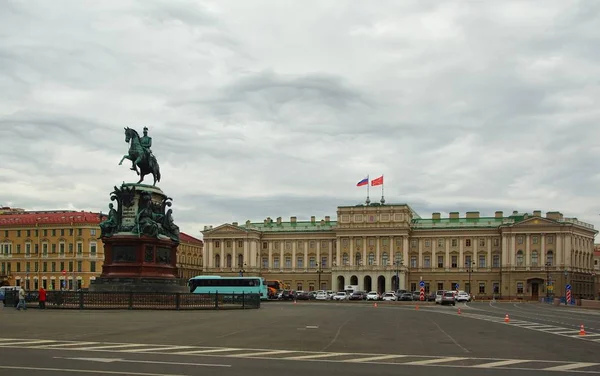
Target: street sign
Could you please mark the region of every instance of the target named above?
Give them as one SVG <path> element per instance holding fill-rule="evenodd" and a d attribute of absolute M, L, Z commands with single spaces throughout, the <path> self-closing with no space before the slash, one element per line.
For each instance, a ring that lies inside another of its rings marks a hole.
<path fill-rule="evenodd" d="M 457 288 L 455 289 L 458 289 L 460 285 L 458 284 L 460 283 L 456 283 L 455 287 Z"/>
<path fill-rule="evenodd" d="M 569 284 L 567 284 L 566 287 L 567 290 L 571 290 L 571 285 Z"/>
<path fill-rule="evenodd" d="M 420 301 L 424 301 L 425 299 L 425 294 L 424 287 L 421 287 L 420 290 Z"/>
<path fill-rule="evenodd" d="M 62 275 L 66 275 L 66 270 L 62 270 Z"/>
<path fill-rule="evenodd" d="M 419 284 L 419 285 L 422 289 L 425 285 L 425 282 L 424 281 L 420 281 Z"/>

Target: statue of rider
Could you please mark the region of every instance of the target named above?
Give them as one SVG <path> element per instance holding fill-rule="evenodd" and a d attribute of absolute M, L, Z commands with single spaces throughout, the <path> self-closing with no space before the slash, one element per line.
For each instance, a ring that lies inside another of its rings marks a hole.
<path fill-rule="evenodd" d="M 148 136 L 148 128 L 144 126 L 143 131 L 143 137 L 140 138 L 140 142 L 142 146 L 144 149 L 145 156 L 148 163 L 152 168 L 153 164 L 153 155 L 151 150 L 152 142 L 152 137 Z"/>

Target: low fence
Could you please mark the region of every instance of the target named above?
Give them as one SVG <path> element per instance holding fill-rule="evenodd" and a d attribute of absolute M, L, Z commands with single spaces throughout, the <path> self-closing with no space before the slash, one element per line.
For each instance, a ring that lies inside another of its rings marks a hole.
<path fill-rule="evenodd" d="M 45 309 L 117 309 L 186 310 L 219 309 L 255 309 L 260 308 L 260 294 L 220 294 L 164 293 L 111 292 L 70 291 L 49 291 L 46 296 Z M 39 292 L 30 292 L 25 295 L 27 308 L 39 308 Z M 6 293 L 4 305 L 10 307 L 16 307 L 18 302 L 18 291 L 11 291 Z"/>

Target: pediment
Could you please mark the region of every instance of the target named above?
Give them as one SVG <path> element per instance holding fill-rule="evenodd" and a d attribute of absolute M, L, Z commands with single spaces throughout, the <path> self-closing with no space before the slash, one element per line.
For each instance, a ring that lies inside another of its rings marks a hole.
<path fill-rule="evenodd" d="M 251 231 L 249 231 L 249 230 L 236 226 L 229 224 L 224 224 L 217 227 L 203 232 L 205 234 L 209 236 L 220 235 L 224 235 L 245 234 Z"/>
<path fill-rule="evenodd" d="M 560 224 L 553 220 L 541 217 L 530 217 L 526 219 L 517 223 L 513 224 L 512 227 L 532 227 L 541 226 L 539 227 L 546 226 L 555 226 L 560 225 Z"/>

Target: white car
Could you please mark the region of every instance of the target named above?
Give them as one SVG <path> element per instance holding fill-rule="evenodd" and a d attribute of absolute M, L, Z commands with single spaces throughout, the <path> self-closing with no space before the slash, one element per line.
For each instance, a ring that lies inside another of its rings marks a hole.
<path fill-rule="evenodd" d="M 317 293 L 315 299 L 318 300 L 328 300 L 328 295 L 326 291 L 320 291 L 318 292 Z"/>
<path fill-rule="evenodd" d="M 471 300 L 471 296 L 467 293 L 464 291 L 459 291 L 456 295 L 455 299 L 457 303 L 458 302 L 470 302 Z"/>
<path fill-rule="evenodd" d="M 395 293 L 393 292 L 388 292 L 384 294 L 382 300 L 385 301 L 397 301 L 397 297 Z"/>
<path fill-rule="evenodd" d="M 350 296 L 347 293 L 342 291 L 337 293 L 333 296 L 333 300 L 345 300 Z"/>
<path fill-rule="evenodd" d="M 376 291 L 372 291 L 367 294 L 366 300 L 378 300 L 380 299 L 380 295 Z"/>

